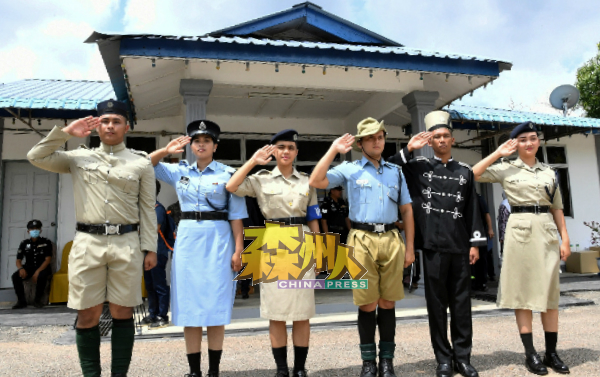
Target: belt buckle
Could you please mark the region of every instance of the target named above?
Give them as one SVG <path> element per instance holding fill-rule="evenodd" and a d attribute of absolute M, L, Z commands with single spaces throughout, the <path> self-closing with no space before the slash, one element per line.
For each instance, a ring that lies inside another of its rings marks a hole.
<path fill-rule="evenodd" d="M 534 211 L 533 213 L 535 214 L 539 214 L 541 213 L 540 211 L 540 207 L 536 205 L 534 207 L 533 205 Z"/>
<path fill-rule="evenodd" d="M 200 221 L 201 219 L 201 212 L 195 212 L 195 219 L 196 221 Z"/>
<path fill-rule="evenodd" d="M 384 233 L 385 231 L 385 225 L 383 224 L 374 224 L 374 231 L 378 233 Z"/>
<path fill-rule="evenodd" d="M 110 235 L 119 234 L 120 229 L 120 225 L 114 225 L 110 224 L 112 225 L 105 225 L 105 235 Z"/>

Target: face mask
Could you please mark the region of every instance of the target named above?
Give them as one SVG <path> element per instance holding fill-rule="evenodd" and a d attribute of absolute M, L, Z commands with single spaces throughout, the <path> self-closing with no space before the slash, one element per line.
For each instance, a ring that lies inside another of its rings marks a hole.
<path fill-rule="evenodd" d="M 41 231 L 39 230 L 31 230 L 29 231 L 31 238 L 38 238 L 39 236 Z"/>

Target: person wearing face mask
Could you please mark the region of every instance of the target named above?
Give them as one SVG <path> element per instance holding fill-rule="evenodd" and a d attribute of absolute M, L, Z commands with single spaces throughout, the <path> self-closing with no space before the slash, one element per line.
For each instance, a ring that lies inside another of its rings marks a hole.
<path fill-rule="evenodd" d="M 302 224 L 304 231 L 318 233 L 321 215 L 317 200 L 316 190 L 309 186 L 309 178 L 307 174 L 296 170 L 293 164 L 299 152 L 297 145 L 298 132 L 292 129 L 279 132 L 271 138 L 270 143 L 257 151 L 232 177 L 225 188 L 237 196 L 245 196 L 256 197 L 260 209 L 265 219 L 291 225 Z M 273 354 L 277 368 L 276 377 L 289 377 L 287 358 L 287 337 L 286 321 L 293 321 L 292 336 L 294 348 L 294 377 L 306 377 L 305 363 L 307 358 L 310 334 L 310 320 L 315 314 L 315 305 L 314 290 L 304 289 L 278 289 L 277 283 L 261 283 L 260 294 L 261 317 L 270 320 L 269 331 Z M 274 155 L 277 165 L 273 170 L 261 170 L 251 176 L 247 176 L 256 165 L 264 165 L 271 161 Z M 315 272 L 312 268 L 305 274 L 304 279 L 315 279 Z"/>
<path fill-rule="evenodd" d="M 201 377 L 201 347 L 203 327 L 207 327 L 209 368 L 207 377 L 218 377 L 224 338 L 224 326 L 230 323 L 236 289 L 235 275 L 242 269 L 241 254 L 244 248 L 243 237 L 243 219 L 248 217 L 245 199 L 227 193 L 225 186 L 236 170 L 213 159 L 219 143 L 220 127 L 214 122 L 207 120 L 196 120 L 187 125 L 187 135 L 174 139 L 166 147 L 149 154 L 158 180 L 175 187 L 182 211 L 174 247 L 171 274 L 171 299 L 172 321 L 174 325 L 184 327 L 184 336 L 189 369 L 188 377 Z M 168 155 L 182 153 L 188 143 L 195 159 L 193 163 L 183 160 L 177 164 L 159 162 Z"/>
<path fill-rule="evenodd" d="M 157 222 L 155 212 L 155 183 L 154 172 L 146 153 L 125 148 L 124 138 L 129 129 L 127 104 L 114 100 L 106 100 L 97 105 L 98 117 L 89 117 L 76 120 L 64 128 L 56 127 L 28 153 L 27 157 L 32 164 L 40 168 L 57 173 L 72 174 L 76 221 L 76 232 L 69 257 L 69 284 L 68 307 L 78 310 L 76 329 L 76 344 L 84 377 L 97 377 L 101 375 L 99 322 L 104 303 L 108 301 L 112 318 L 111 343 L 112 360 L 111 371 L 113 377 L 123 377 L 127 375 L 133 350 L 135 334 L 133 308 L 142 303 L 141 286 L 143 268 L 150 271 L 157 263 Z M 63 151 L 66 142 L 73 137 L 85 138 L 96 128 L 102 144 L 93 150 L 84 146 L 73 150 Z"/>
<path fill-rule="evenodd" d="M 37 220 L 32 220 L 27 223 L 27 228 L 30 238 L 22 241 L 18 249 L 16 264 L 18 269 L 12 276 L 12 281 L 18 300 L 12 309 L 19 309 L 27 307 L 24 289 L 23 282 L 30 279 L 36 284 L 36 290 L 34 304 L 35 308 L 41 308 L 43 305 L 40 300 L 44 292 L 48 280 L 51 276 L 51 270 L 50 266 L 52 255 L 52 244 L 50 240 L 40 236 L 42 225 L 41 221 Z M 25 258 L 25 264 L 22 263 Z"/>
<path fill-rule="evenodd" d="M 538 161 L 536 154 L 540 146 L 537 126 L 531 122 L 525 122 L 514 128 L 510 135 L 510 140 L 501 145 L 498 149 L 473 167 L 475 178 L 478 182 L 501 183 L 510 204 L 511 213 L 507 223 L 504 238 L 503 265 L 501 272 L 497 305 L 501 308 L 513 309 L 526 356 L 525 365 L 530 372 L 539 375 L 546 375 L 550 366 L 556 373 L 566 374 L 571 372 L 558 356 L 556 349 L 558 335 L 559 277 L 560 260 L 566 261 L 571 254 L 568 234 L 565 222 L 558 173 L 553 168 Z M 543 361 L 536 351 L 533 344 L 532 327 L 532 314 L 533 310 L 541 312 L 541 319 L 545 333 L 546 352 Z M 505 159 L 516 151 L 519 157 L 513 161 Z M 498 158 L 503 158 L 499 163 L 492 165 Z"/>

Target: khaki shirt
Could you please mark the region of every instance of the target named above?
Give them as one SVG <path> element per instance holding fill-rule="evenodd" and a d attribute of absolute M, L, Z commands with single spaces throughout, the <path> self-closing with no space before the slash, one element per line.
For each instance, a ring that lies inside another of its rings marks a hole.
<path fill-rule="evenodd" d="M 309 186 L 309 177 L 306 173 L 299 172 L 294 168 L 292 175 L 287 180 L 282 174 L 276 166 L 272 171 L 266 170 L 261 170 L 255 174 L 250 176 L 245 179 L 234 194 L 238 196 L 248 196 L 257 198 L 258 204 L 264 217 L 270 219 L 289 217 L 306 217 L 307 213 L 307 208 L 318 204 L 316 192 L 316 189 Z"/>
<path fill-rule="evenodd" d="M 140 249 L 155 252 L 157 248 L 157 222 L 154 208 L 156 200 L 156 188 L 154 171 L 151 163 L 144 152 L 130 150 L 122 143 L 111 147 L 102 143 L 100 147 L 92 149 L 82 146 L 78 149 L 70 151 L 58 151 L 71 137 L 56 126 L 46 137 L 30 150 L 27 156 L 32 164 L 45 170 L 57 173 L 70 173 L 72 177 L 77 222 L 89 224 L 140 224 Z"/>
<path fill-rule="evenodd" d="M 502 159 L 500 163 L 495 164 L 487 168 L 480 178 L 478 182 L 487 183 L 500 183 L 503 187 L 509 202 L 511 206 L 526 206 L 530 205 L 549 206 L 553 209 L 563 209 L 562 198 L 554 169 L 546 165 L 541 163 L 536 158 L 536 163 L 533 167 L 529 167 L 519 158 L 513 161 Z M 547 192 L 546 187 L 551 194 L 554 193 L 554 197 L 552 201 Z"/>

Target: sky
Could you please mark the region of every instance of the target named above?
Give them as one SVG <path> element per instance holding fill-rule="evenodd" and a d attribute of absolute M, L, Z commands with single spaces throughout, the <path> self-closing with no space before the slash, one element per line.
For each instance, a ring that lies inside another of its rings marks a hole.
<path fill-rule="evenodd" d="M 549 93 L 558 85 L 575 83 L 577 68 L 596 54 L 600 35 L 600 7 L 597 0 L 452 0 L 312 0 L 325 10 L 411 48 L 486 57 L 513 63 L 513 70 L 503 72 L 493 86 L 477 90 L 473 96 L 454 103 L 468 105 L 557 113 L 548 104 Z M 19 0 L 0 0 L 0 84 L 23 79 L 109 80 L 96 45 L 82 43 L 93 31 L 122 34 L 141 33 L 197 36 L 289 8 L 302 0 L 169 0 Z"/>

